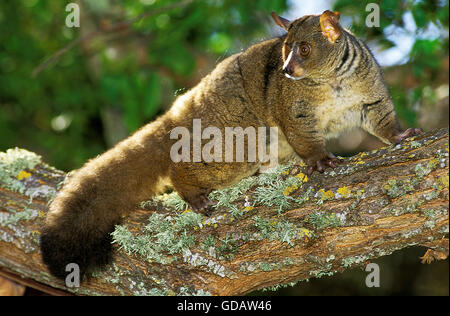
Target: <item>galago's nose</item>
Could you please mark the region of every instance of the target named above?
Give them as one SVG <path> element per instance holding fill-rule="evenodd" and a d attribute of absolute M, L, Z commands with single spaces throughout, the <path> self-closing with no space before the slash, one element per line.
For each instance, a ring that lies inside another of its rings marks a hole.
<path fill-rule="evenodd" d="M 288 74 L 292 74 L 293 71 L 293 67 L 291 61 L 293 55 L 293 51 L 291 51 L 288 56 L 286 60 L 283 65 L 282 69 L 283 73 Z"/>
<path fill-rule="evenodd" d="M 293 71 L 292 66 L 290 65 L 286 65 L 282 70 L 284 74 L 292 75 Z"/>

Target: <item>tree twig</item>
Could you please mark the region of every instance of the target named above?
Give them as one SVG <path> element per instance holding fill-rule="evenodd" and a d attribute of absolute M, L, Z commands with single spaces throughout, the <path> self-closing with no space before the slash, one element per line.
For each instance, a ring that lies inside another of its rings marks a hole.
<path fill-rule="evenodd" d="M 127 29 L 133 24 L 143 19 L 166 12 L 175 8 L 182 7 L 190 4 L 194 0 L 186 0 L 174 3 L 173 3 L 163 7 L 150 10 L 139 15 L 129 20 L 120 22 L 109 26 L 104 26 L 101 30 L 93 31 L 89 33 L 79 37 L 62 48 L 49 57 L 32 71 L 32 77 L 37 77 L 40 72 L 41 72 L 50 65 L 56 62 L 58 58 L 59 58 L 66 53 L 82 42 L 89 40 L 98 36 L 104 35 L 109 33 L 116 32 Z"/>

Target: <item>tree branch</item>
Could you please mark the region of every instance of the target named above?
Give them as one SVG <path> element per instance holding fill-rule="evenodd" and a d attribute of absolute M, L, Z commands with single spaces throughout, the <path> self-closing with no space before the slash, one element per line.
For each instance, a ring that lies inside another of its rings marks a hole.
<path fill-rule="evenodd" d="M 172 194 L 143 204 L 143 208 L 133 211 L 114 232 L 114 254 L 112 263 L 75 289 L 70 289 L 50 275 L 41 261 L 38 242 L 39 232 L 46 210 L 45 206 L 66 174 L 46 165 L 33 154 L 19 149 L 0 154 L 0 272 L 16 281 L 54 291 L 61 289 L 74 294 L 127 295 L 145 294 L 150 295 L 201 294 L 224 295 L 241 295 L 257 289 L 333 274 L 407 247 L 420 245 L 430 248 L 421 260 L 427 262 L 448 257 L 448 238 L 449 162 L 448 129 L 434 131 L 396 146 L 359 154 L 345 159 L 343 164 L 322 174 L 305 175 L 305 168 L 298 163 L 278 170 L 276 174 L 265 174 L 247 179 L 229 189 L 212 193 L 220 207 L 208 218 L 189 211 L 177 211 L 182 205 L 181 200 Z"/>

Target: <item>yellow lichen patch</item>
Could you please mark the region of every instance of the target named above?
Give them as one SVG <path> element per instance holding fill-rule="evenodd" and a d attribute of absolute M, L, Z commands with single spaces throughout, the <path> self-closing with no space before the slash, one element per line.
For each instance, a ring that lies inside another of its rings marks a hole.
<path fill-rule="evenodd" d="M 384 190 L 389 191 L 394 187 L 396 186 L 396 180 L 391 180 L 393 181 L 388 181 L 388 183 L 383 186 Z"/>
<path fill-rule="evenodd" d="M 321 188 L 318 192 L 320 195 L 321 200 L 329 200 L 334 198 L 335 196 L 334 192 L 330 190 L 325 191 L 322 189 Z"/>
<path fill-rule="evenodd" d="M 23 170 L 19 172 L 16 178 L 19 180 L 23 180 L 31 176 L 31 173 L 30 173 L 26 171 Z"/>
<path fill-rule="evenodd" d="M 246 206 L 244 209 L 244 210 L 249 211 L 253 210 L 255 208 L 251 206 Z"/>
<path fill-rule="evenodd" d="M 334 199 L 335 196 L 333 191 L 329 190 L 325 191 L 324 189 L 319 189 L 321 190 L 317 191 L 320 195 L 319 196 L 322 201 Z"/>
<path fill-rule="evenodd" d="M 441 177 L 438 179 L 439 187 L 438 187 L 441 191 L 444 188 L 449 188 L 449 175 L 446 175 Z"/>
<path fill-rule="evenodd" d="M 312 236 L 312 232 L 309 230 L 305 228 L 301 228 L 300 231 L 302 235 L 310 238 Z"/>
<path fill-rule="evenodd" d="M 440 162 L 436 159 L 433 159 L 429 161 L 427 165 L 428 168 L 431 169 L 435 169 L 439 163 Z"/>
<path fill-rule="evenodd" d="M 294 186 L 290 186 L 284 189 L 286 190 L 283 191 L 283 195 L 286 196 L 290 195 L 290 193 L 291 193 L 297 189 L 299 187 L 296 185 L 292 185 Z"/>
<path fill-rule="evenodd" d="M 328 191 L 325 191 L 323 197 L 326 199 L 333 199 L 335 196 L 334 192 L 330 190 L 326 190 Z"/>
<path fill-rule="evenodd" d="M 307 174 L 306 176 L 305 174 L 301 172 L 294 177 L 296 177 L 300 179 L 304 182 L 307 182 L 308 180 Z"/>
<path fill-rule="evenodd" d="M 178 294 L 173 291 L 174 290 L 169 289 L 167 292 L 167 296 L 175 296 Z"/>
<path fill-rule="evenodd" d="M 337 193 L 341 195 L 342 197 L 346 198 L 350 196 L 351 192 L 345 185 L 344 187 L 338 188 Z"/>

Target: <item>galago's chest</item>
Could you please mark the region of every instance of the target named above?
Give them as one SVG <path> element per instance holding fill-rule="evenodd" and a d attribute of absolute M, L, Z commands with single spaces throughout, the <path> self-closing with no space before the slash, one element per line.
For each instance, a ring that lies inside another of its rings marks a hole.
<path fill-rule="evenodd" d="M 338 87 L 329 86 L 321 91 L 322 94 L 315 110 L 315 115 L 319 131 L 325 138 L 330 138 L 338 136 L 343 131 L 361 125 L 361 120 L 360 107 L 363 102 L 363 96 L 355 90 L 345 89 Z"/>

